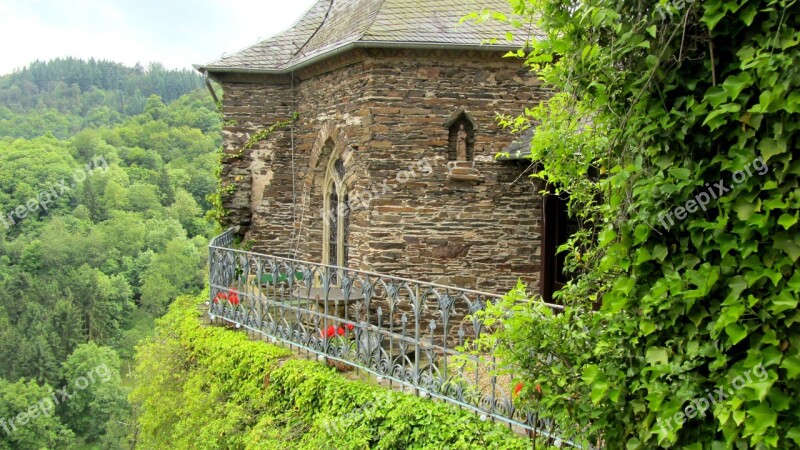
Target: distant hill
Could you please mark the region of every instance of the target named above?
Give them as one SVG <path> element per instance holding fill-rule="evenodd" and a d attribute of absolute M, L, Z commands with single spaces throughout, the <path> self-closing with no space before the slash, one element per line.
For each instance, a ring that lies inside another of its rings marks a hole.
<path fill-rule="evenodd" d="M 201 88 L 203 84 L 201 76 L 190 70 L 167 70 L 161 64 L 153 63 L 146 68 L 140 65 L 130 67 L 114 62 L 90 59 L 62 58 L 46 62 L 37 61 L 18 71 L 0 77 L 0 136 L 32 138 L 49 132 L 56 137 L 63 139 L 85 128 L 116 124 L 120 123 L 126 118 L 142 113 L 149 96 L 156 94 L 167 104 L 194 90 Z"/>

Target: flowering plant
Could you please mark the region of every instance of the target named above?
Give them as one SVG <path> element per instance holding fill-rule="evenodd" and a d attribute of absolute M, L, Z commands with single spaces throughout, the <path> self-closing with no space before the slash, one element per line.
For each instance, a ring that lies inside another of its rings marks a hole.
<path fill-rule="evenodd" d="M 521 392 L 524 388 L 524 383 L 520 382 L 514 386 L 513 392 L 513 396 L 518 398 Z M 540 385 L 536 385 L 534 389 L 535 393 L 533 393 L 533 397 L 537 399 L 541 396 L 542 392 L 542 389 Z"/>
<path fill-rule="evenodd" d="M 228 292 L 220 292 L 216 295 L 214 299 L 214 303 L 217 304 L 221 301 L 228 301 L 231 305 L 235 306 L 239 305 L 240 301 L 238 293 L 235 288 L 230 288 Z"/>
<path fill-rule="evenodd" d="M 352 344 L 346 342 L 354 338 L 353 336 L 348 336 L 355 328 L 353 324 L 346 324 L 337 326 L 331 325 L 319 331 L 323 339 L 328 340 L 336 339 L 336 342 L 330 344 L 341 348 Z M 326 362 L 329 366 L 334 367 L 341 372 L 348 372 L 353 370 L 354 368 L 345 362 L 329 359 L 325 357 Z"/>
<path fill-rule="evenodd" d="M 355 325 L 351 324 L 345 324 L 347 325 L 335 327 L 334 325 L 330 325 L 327 329 L 320 331 L 323 338 L 328 339 L 338 337 L 342 338 L 346 336 L 349 331 L 353 331 Z"/>

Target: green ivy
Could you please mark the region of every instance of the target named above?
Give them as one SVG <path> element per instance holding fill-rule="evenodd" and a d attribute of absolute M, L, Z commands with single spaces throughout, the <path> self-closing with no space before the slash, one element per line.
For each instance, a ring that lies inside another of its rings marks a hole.
<path fill-rule="evenodd" d="M 474 20 L 500 20 L 523 34 L 535 23 L 545 35 L 516 53 L 556 95 L 518 117 L 503 117 L 500 122 L 518 131 L 535 125 L 532 153 L 541 170 L 535 175 L 569 198 L 569 210 L 581 228 L 563 247 L 573 279 L 556 297 L 570 312 L 552 318 L 520 287 L 484 316 L 506 325 L 484 344 L 496 344 L 498 356 L 526 382 L 522 397 L 565 426 L 588 428 L 596 441 L 610 448 L 748 448 L 785 449 L 800 446 L 800 274 L 799 270 L 800 153 L 797 149 L 800 124 L 800 3 L 786 0 L 725 0 L 644 2 L 628 0 L 510 0 L 522 20 L 487 11 L 469 16 Z M 721 389 L 723 393 L 703 415 L 686 408 Z M 699 208 L 700 197 L 722 179 L 727 189 Z M 593 303 L 600 302 L 600 310 L 591 314 Z"/>
<path fill-rule="evenodd" d="M 267 140 L 274 132 L 276 130 L 280 128 L 286 127 L 294 123 L 299 117 L 299 113 L 293 112 L 291 118 L 287 120 L 277 122 L 265 129 L 259 131 L 250 136 L 243 149 L 251 149 L 258 143 Z"/>
<path fill-rule="evenodd" d="M 218 232 L 222 230 L 222 222 L 227 213 L 223 205 L 222 196 L 224 189 L 221 175 L 222 169 L 224 151 L 221 146 L 217 151 L 217 156 L 218 162 L 214 169 L 214 177 L 217 182 L 217 187 L 216 191 L 210 194 L 206 198 L 210 205 L 210 207 L 205 216 L 206 220 L 212 221 L 213 223 L 217 224 L 217 230 Z"/>
<path fill-rule="evenodd" d="M 332 368 L 317 362 L 293 358 L 288 350 L 260 341 L 249 340 L 247 334 L 222 327 L 204 326 L 199 319 L 198 305 L 207 299 L 207 294 L 197 299 L 182 298 L 173 303 L 168 314 L 159 320 L 155 336 L 138 347 L 134 374 L 135 384 L 130 399 L 136 410 L 139 427 L 137 446 L 142 448 L 209 449 L 228 448 L 291 449 L 467 449 L 480 448 L 520 450 L 530 448 L 529 440 L 512 433 L 507 427 L 481 420 L 475 415 L 450 405 L 400 393 L 360 381 L 348 380 Z"/>

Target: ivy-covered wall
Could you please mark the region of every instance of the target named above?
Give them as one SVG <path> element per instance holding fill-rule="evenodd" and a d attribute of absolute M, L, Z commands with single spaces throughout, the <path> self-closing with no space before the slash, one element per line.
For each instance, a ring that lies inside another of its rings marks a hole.
<path fill-rule="evenodd" d="M 348 380 L 331 368 L 316 362 L 293 358 L 290 351 L 262 342 L 249 340 L 246 334 L 221 327 L 204 326 L 196 306 L 205 299 L 184 297 L 176 301 L 166 316 L 159 321 L 155 336 L 138 348 L 134 387 L 130 399 L 136 410 L 140 427 L 137 437 L 137 449 L 220 449 L 368 449 L 467 449 L 471 448 L 514 449 L 530 448 L 530 442 L 502 426 L 482 421 L 474 415 L 452 406 L 400 393 L 363 382 Z"/>

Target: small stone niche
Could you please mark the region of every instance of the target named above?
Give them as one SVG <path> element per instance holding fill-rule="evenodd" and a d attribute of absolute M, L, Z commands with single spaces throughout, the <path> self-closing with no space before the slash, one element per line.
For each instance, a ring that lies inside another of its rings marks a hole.
<path fill-rule="evenodd" d="M 448 178 L 453 180 L 468 181 L 473 181 L 480 180 L 481 176 L 474 165 L 474 156 L 475 134 L 477 127 L 476 123 L 469 113 L 466 109 L 460 108 L 450 116 L 443 126 L 449 130 L 448 163 Z"/>

